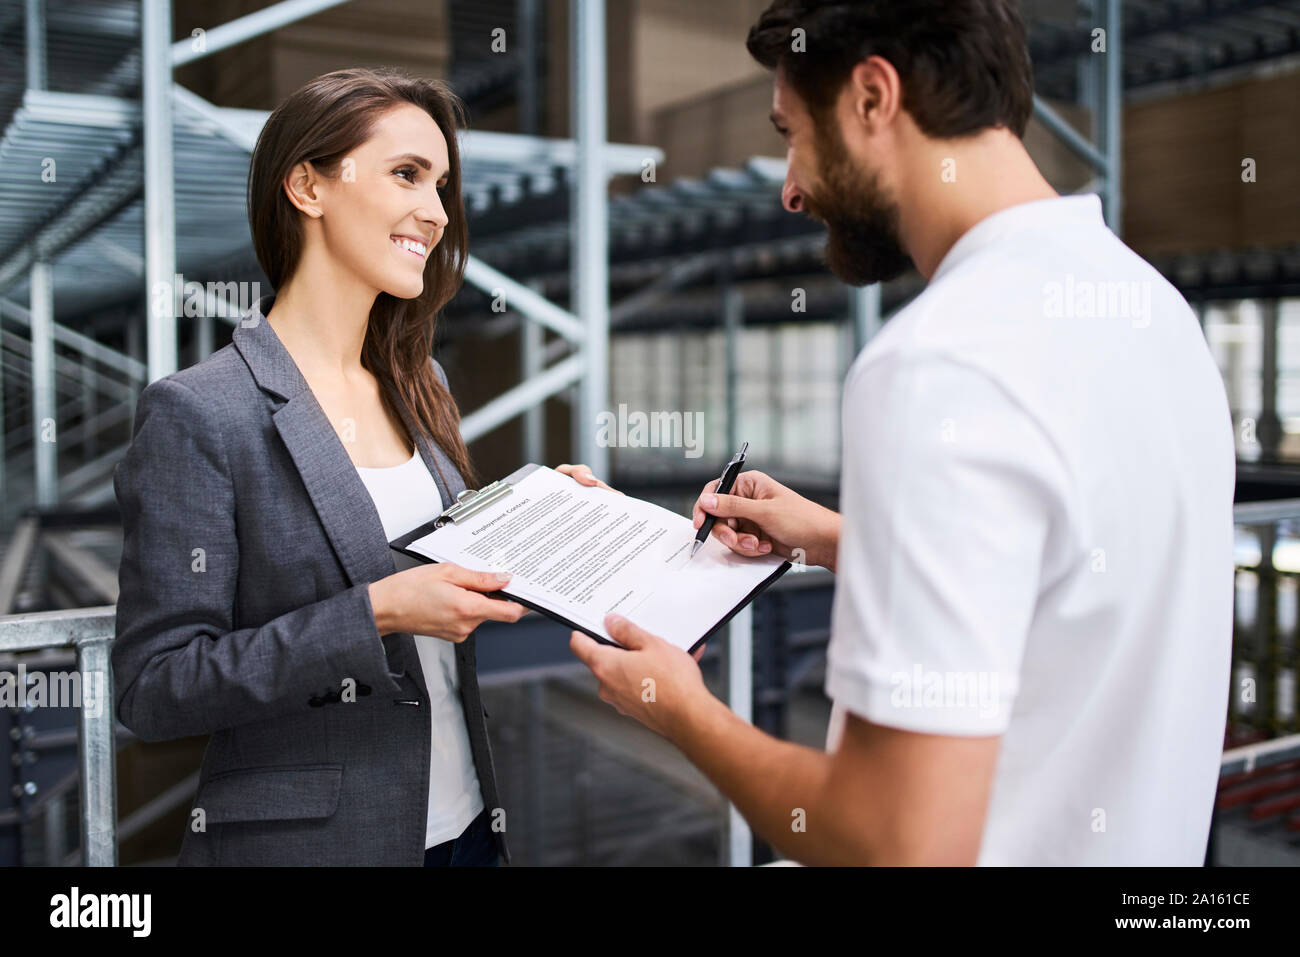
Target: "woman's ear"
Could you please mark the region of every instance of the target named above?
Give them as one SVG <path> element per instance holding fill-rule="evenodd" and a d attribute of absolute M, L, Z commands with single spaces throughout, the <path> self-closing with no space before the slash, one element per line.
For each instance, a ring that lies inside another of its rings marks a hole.
<path fill-rule="evenodd" d="M 322 214 L 319 204 L 320 200 L 318 193 L 318 175 L 310 161 L 304 160 L 296 165 L 286 176 L 283 185 L 284 191 L 293 205 L 313 218 L 319 218 Z"/>

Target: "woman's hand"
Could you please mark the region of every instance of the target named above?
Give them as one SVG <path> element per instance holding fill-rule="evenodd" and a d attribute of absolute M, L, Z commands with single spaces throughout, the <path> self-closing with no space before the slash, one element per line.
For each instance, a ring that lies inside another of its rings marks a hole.
<path fill-rule="evenodd" d="M 710 533 L 735 553 L 752 557 L 773 553 L 781 557 L 834 570 L 839 540 L 840 515 L 804 498 L 760 471 L 751 470 L 738 474 L 730 495 L 716 495 L 718 480 L 710 481 L 693 507 L 693 526 L 699 530 L 707 514 L 717 516 Z"/>
<path fill-rule="evenodd" d="M 510 574 L 473 571 L 448 562 L 422 565 L 401 571 L 370 584 L 369 592 L 379 635 L 397 632 L 432 636 L 456 643 L 462 642 L 485 620 L 515 622 L 529 610 L 518 602 L 489 598 L 486 593 L 496 592 L 507 585 Z"/>
<path fill-rule="evenodd" d="M 556 467 L 554 471 L 570 476 L 583 485 L 590 486 L 596 486 L 623 494 L 595 477 L 588 466 L 580 464 L 575 465 L 563 464 Z"/>

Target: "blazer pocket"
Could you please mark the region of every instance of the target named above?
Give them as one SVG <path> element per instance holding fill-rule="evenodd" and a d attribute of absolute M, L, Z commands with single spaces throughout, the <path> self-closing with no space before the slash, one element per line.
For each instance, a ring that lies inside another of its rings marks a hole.
<path fill-rule="evenodd" d="M 324 818 L 332 816 L 338 808 L 343 766 L 338 764 L 270 766 L 219 772 L 203 785 L 194 806 L 203 810 L 207 823 Z"/>

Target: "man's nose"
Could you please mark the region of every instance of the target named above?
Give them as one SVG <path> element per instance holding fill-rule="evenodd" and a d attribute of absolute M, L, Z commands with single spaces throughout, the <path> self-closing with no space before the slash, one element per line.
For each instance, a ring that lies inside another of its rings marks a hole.
<path fill-rule="evenodd" d="M 794 184 L 788 174 L 782 190 L 782 204 L 786 210 L 793 213 L 797 213 L 801 211 L 803 206 L 803 198 L 802 194 Z"/>

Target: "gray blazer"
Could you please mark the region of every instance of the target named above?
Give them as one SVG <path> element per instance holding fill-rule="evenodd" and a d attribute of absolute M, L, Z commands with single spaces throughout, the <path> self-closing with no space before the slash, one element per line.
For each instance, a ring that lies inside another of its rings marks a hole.
<path fill-rule="evenodd" d="M 398 570 L 377 510 L 341 441 L 292 358 L 265 318 L 275 299 L 267 295 L 243 315 L 230 343 L 200 363 L 150 383 L 139 397 L 131 444 L 113 474 L 125 532 L 113 652 L 116 712 L 120 722 L 147 742 L 211 734 L 179 860 L 180 865 L 422 865 L 429 785 L 430 701 L 412 634 L 378 635 L 367 585 Z M 455 646 L 460 693 L 477 775 L 489 817 L 501 807 L 476 676 L 475 636 Z M 441 449 L 421 439 L 418 448 L 448 508 L 465 482 Z M 419 433 L 406 406 L 399 410 L 413 436 Z M 503 834 L 493 827 L 500 854 L 509 861 Z"/>

